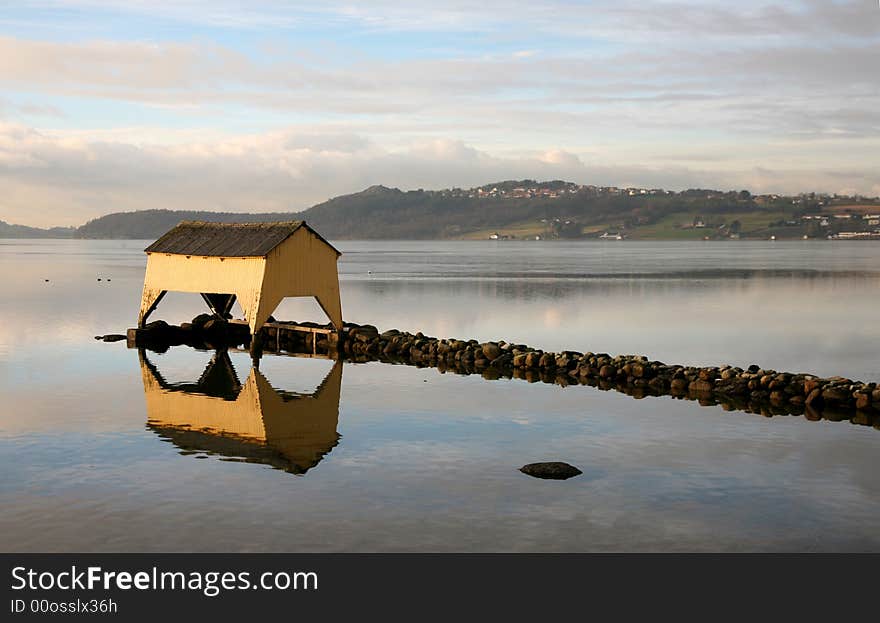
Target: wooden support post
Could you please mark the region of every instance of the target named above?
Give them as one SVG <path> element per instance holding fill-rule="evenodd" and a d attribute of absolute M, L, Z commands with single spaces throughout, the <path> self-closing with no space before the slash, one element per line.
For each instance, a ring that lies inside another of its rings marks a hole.
<path fill-rule="evenodd" d="M 138 323 L 139 329 L 144 327 L 149 316 L 155 310 L 159 303 L 167 293 L 167 290 L 152 290 L 145 288 L 142 296 L 142 300 Z"/>
<path fill-rule="evenodd" d="M 254 368 L 259 368 L 259 362 L 263 353 L 261 332 L 258 331 L 252 335 L 250 347 L 250 352 Z"/>
<path fill-rule="evenodd" d="M 216 317 L 225 319 L 230 316 L 230 312 L 236 299 L 236 294 L 208 293 L 200 293 L 205 302 Z"/>

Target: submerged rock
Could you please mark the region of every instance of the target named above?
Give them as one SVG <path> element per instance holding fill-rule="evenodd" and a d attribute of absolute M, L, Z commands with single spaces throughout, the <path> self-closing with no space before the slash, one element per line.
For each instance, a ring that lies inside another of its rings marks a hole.
<path fill-rule="evenodd" d="M 528 464 L 520 468 L 520 471 L 530 476 L 538 478 L 563 480 L 577 476 L 582 474 L 583 472 L 577 468 L 569 464 L 562 462 L 541 462 L 537 463 Z"/>

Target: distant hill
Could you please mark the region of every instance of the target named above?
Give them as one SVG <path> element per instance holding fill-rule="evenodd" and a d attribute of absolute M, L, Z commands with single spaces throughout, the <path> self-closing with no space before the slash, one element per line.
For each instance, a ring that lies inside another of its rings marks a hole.
<path fill-rule="evenodd" d="M 337 197 L 298 213 L 271 213 L 257 214 L 154 210 L 110 214 L 90 221 L 76 230 L 76 238 L 156 238 L 181 220 L 205 220 L 225 222 L 252 222 L 278 220 L 306 220 L 327 237 L 339 239 L 419 239 L 456 238 L 477 230 L 502 227 L 525 220 L 545 219 L 568 214 L 591 215 L 595 208 L 607 212 L 617 208 L 575 199 L 575 194 L 559 198 L 541 197 L 506 198 L 476 195 L 475 190 L 407 191 L 377 185 L 357 193 Z M 539 184 L 528 179 L 521 182 L 504 182 L 480 188 L 515 187 L 519 184 Z M 545 182 L 540 187 L 558 188 L 566 182 Z"/>
<path fill-rule="evenodd" d="M 862 218 L 832 219 L 828 226 L 805 215 L 846 212 L 856 215 L 871 206 L 880 212 L 877 199 L 807 194 L 792 196 L 765 195 L 753 196 L 747 191 L 722 191 L 696 188 L 680 192 L 650 189 L 586 186 L 563 181 L 507 180 L 469 189 L 419 190 L 408 191 L 377 185 L 356 193 L 336 197 L 301 212 L 249 214 L 244 213 L 150 210 L 110 214 L 97 218 L 74 230 L 62 228 L 43 230 L 0 223 L 0 237 L 65 237 L 119 239 L 155 239 L 182 220 L 202 220 L 224 222 L 251 222 L 304 219 L 329 239 L 352 239 L 551 238 L 590 238 L 609 232 L 634 239 L 689 239 L 755 237 L 817 237 L 836 233 L 843 227 L 862 228 Z"/>
<path fill-rule="evenodd" d="M 100 239 L 155 239 L 183 220 L 197 220 L 219 222 L 260 222 L 286 220 L 297 220 L 297 215 L 293 213 L 266 213 L 258 214 L 154 209 L 149 210 L 109 214 L 90 221 L 75 230 L 75 238 Z"/>
<path fill-rule="evenodd" d="M 0 238 L 73 238 L 76 228 L 70 227 L 56 227 L 45 229 L 31 227 L 6 223 L 5 221 L 0 221 Z"/>

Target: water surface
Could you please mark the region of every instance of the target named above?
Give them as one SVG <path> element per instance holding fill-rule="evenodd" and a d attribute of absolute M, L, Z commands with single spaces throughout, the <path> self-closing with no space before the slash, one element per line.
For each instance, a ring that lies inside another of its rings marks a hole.
<path fill-rule="evenodd" d="M 6 286 L 0 304 L 0 546 L 5 551 L 570 551 L 631 550 L 879 550 L 880 541 L 873 521 L 880 511 L 880 431 L 843 422 L 811 422 L 797 416 L 766 418 L 668 398 L 634 399 L 616 392 L 443 374 L 431 369 L 266 356 L 256 372 L 246 354 L 201 352 L 180 346 L 160 355 L 94 341 L 96 334 L 123 332 L 136 318 L 145 261 L 139 241 L 0 241 L 0 273 Z M 712 243 L 340 242 L 342 293 L 346 319 L 445 337 L 512 340 L 543 348 L 642 354 L 671 363 L 748 365 L 880 381 L 880 245 L 863 242 Z M 565 459 L 585 474 L 563 482 L 535 480 L 517 471 L 521 464 Z M 179 323 L 203 311 L 198 295 L 169 294 L 154 316 Z M 276 317 L 323 320 L 316 303 L 288 300 Z"/>

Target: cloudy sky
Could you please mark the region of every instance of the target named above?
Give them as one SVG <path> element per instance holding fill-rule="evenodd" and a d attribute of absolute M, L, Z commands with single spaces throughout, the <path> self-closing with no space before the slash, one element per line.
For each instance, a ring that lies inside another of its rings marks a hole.
<path fill-rule="evenodd" d="M 559 0 L 452 2 L 414 0 L 361 2 L 93 0 L 20 0 L 0 3 L 0 220 L 31 225 L 75 225 L 108 212 L 157 207 L 241 211 L 299 210 L 330 197 L 378 184 L 408 188 L 466 187 L 509 178 L 565 179 L 582 183 L 672 188 L 703 187 L 781 192 L 820 191 L 880 195 L 880 7 L 877 0 L 699 1 Z"/>

